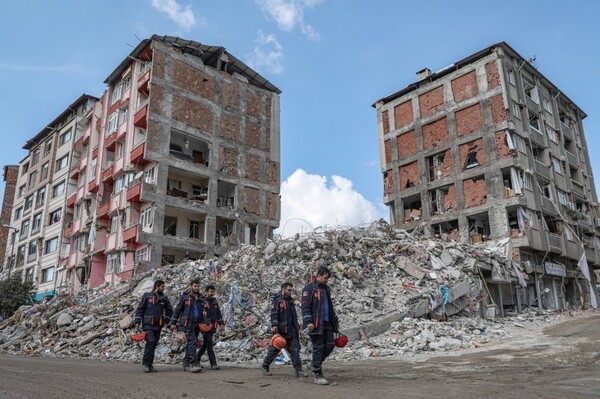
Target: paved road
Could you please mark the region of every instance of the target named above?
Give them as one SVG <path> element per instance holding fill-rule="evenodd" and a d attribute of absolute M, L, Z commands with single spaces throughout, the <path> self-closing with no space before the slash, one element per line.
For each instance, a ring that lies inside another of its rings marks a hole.
<path fill-rule="evenodd" d="M 295 379 L 289 366 L 273 366 L 274 377 L 263 377 L 256 368 L 225 367 L 218 371 L 205 370 L 198 374 L 185 373 L 175 366 L 158 366 L 160 373 L 142 374 L 139 365 L 85 360 L 0 356 L 0 398 L 230 398 L 334 398 L 585 398 L 600 397 L 600 315 L 575 320 L 554 327 L 544 332 L 534 331 L 491 348 L 464 352 L 455 356 L 416 357 L 397 361 L 378 360 L 366 362 L 325 364 L 326 376 L 337 383 L 332 386 L 315 386 L 310 379 Z"/>

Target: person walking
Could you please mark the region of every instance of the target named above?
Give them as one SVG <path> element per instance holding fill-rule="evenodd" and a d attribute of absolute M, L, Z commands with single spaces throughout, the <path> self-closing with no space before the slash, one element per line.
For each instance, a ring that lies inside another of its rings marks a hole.
<path fill-rule="evenodd" d="M 224 331 L 224 322 L 222 318 L 222 314 L 217 299 L 215 298 L 216 290 L 215 285 L 207 285 L 205 290 L 204 301 L 204 325 L 211 329 L 202 332 L 203 336 L 203 344 L 197 354 L 197 364 L 200 365 L 202 356 L 206 352 L 208 356 L 212 370 L 219 370 L 221 366 L 217 365 L 217 361 L 213 346 L 213 336 L 217 331 L 217 327 L 219 331 Z"/>
<path fill-rule="evenodd" d="M 158 371 L 153 366 L 155 351 L 158 344 L 163 326 L 169 324 L 173 310 L 168 297 L 164 295 L 165 283 L 161 280 L 156 280 L 153 286 L 153 290 L 144 294 L 143 295 L 135 312 L 134 321 L 136 328 L 141 329 L 146 333 L 145 340 L 146 342 L 142 361 L 143 371 L 146 373 Z"/>
<path fill-rule="evenodd" d="M 289 351 L 294 369 L 296 377 L 308 377 L 308 374 L 303 371 L 300 356 L 299 327 L 295 305 L 295 301 L 292 297 L 293 285 L 289 282 L 284 282 L 281 286 L 281 292 L 273 299 L 271 309 L 271 330 L 274 334 L 278 334 L 285 338 L 286 343 L 285 348 Z M 268 376 L 272 375 L 269 369 L 271 363 L 273 362 L 280 350 L 273 345 L 270 345 L 262 365 L 263 375 Z"/>
<path fill-rule="evenodd" d="M 332 274 L 328 268 L 322 266 L 318 269 L 315 281 L 306 285 L 303 290 L 301 307 L 303 318 L 303 329 L 307 330 L 310 336 L 312 344 L 312 372 L 315 374 L 314 383 L 320 385 L 326 385 L 330 383 L 323 376 L 322 363 L 331 353 L 335 346 L 334 333 L 339 333 L 339 326 L 338 319 L 333 306 L 330 287 L 327 285 Z"/>
<path fill-rule="evenodd" d="M 204 298 L 200 293 L 200 281 L 196 278 L 191 281 L 189 289 L 185 290 L 182 294 L 178 303 L 174 310 L 171 322 L 171 331 L 178 329 L 186 334 L 186 349 L 185 356 L 183 360 L 183 370 L 189 372 L 196 373 L 201 371 L 201 367 L 197 365 L 196 352 L 197 351 L 196 344 L 200 331 L 199 324 L 201 322 L 204 302 Z"/>

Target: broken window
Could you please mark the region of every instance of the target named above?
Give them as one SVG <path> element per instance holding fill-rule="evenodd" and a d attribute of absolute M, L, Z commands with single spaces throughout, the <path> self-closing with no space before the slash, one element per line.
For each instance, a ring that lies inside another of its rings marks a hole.
<path fill-rule="evenodd" d="M 562 162 L 555 158 L 552 158 L 552 164 L 554 171 L 562 175 L 563 174 L 564 174 Z"/>
<path fill-rule="evenodd" d="M 558 143 L 559 139 L 559 136 L 557 132 L 551 127 L 547 125 L 546 124 L 546 129 L 547 135 L 550 140 L 555 143 Z"/>
<path fill-rule="evenodd" d="M 255 245 L 256 243 L 257 225 L 255 224 L 246 224 L 244 230 L 244 243 L 250 245 Z"/>
<path fill-rule="evenodd" d="M 217 216 L 216 221 L 215 244 L 222 246 L 227 246 L 238 245 L 237 238 L 235 232 L 235 220 L 218 217 Z"/>
<path fill-rule="evenodd" d="M 457 241 L 460 240 L 460 234 L 458 224 L 458 220 L 450 220 L 452 221 L 441 222 L 443 223 L 432 224 L 432 230 L 434 235 L 439 236 L 443 234 L 448 234 L 450 238 Z"/>
<path fill-rule="evenodd" d="M 404 222 L 410 222 L 416 220 L 420 220 L 422 217 L 421 212 L 422 208 L 420 195 L 417 195 L 409 197 L 403 199 Z"/>
<path fill-rule="evenodd" d="M 200 239 L 201 235 L 200 231 L 201 225 L 203 222 L 192 220 L 189 223 L 189 238 Z"/>
<path fill-rule="evenodd" d="M 534 83 L 532 79 L 525 75 L 523 75 L 524 87 L 524 91 L 526 96 L 536 103 L 539 104 L 539 92 L 538 88 Z"/>
<path fill-rule="evenodd" d="M 190 135 L 174 131 L 172 131 L 171 136 L 169 150 L 169 154 L 174 157 L 192 163 L 205 166 L 209 166 L 209 160 L 210 148 L 208 142 Z"/>
<path fill-rule="evenodd" d="M 529 114 L 529 126 L 533 128 L 539 132 L 541 131 L 540 123 L 539 121 L 539 117 L 534 113 L 530 111 Z"/>
<path fill-rule="evenodd" d="M 489 238 L 490 232 L 489 218 L 487 212 L 480 214 L 474 215 L 467 217 L 468 229 L 470 238 L 472 244 L 480 243 L 487 240 Z"/>
<path fill-rule="evenodd" d="M 456 206 L 456 202 L 454 186 L 448 186 L 435 189 L 430 191 L 431 210 L 433 215 L 442 214 L 446 212 L 452 211 Z"/>
<path fill-rule="evenodd" d="M 235 184 L 219 180 L 217 187 L 217 195 L 216 206 L 219 207 L 229 208 L 232 209 L 235 204 Z"/>
<path fill-rule="evenodd" d="M 463 170 L 464 170 L 476 167 L 480 165 L 479 161 L 478 160 L 478 154 L 479 146 L 474 143 L 470 143 L 469 146 L 467 156 L 465 160 L 465 162 L 463 166 Z"/>
<path fill-rule="evenodd" d="M 451 170 L 451 164 L 445 168 L 450 170 L 444 170 L 444 163 L 447 151 L 445 151 L 429 157 L 426 159 L 429 175 L 429 181 L 431 181 L 445 177 L 450 175 Z"/>
<path fill-rule="evenodd" d="M 522 207 L 518 207 L 510 210 L 507 210 L 509 227 L 511 234 L 511 238 L 520 237 L 532 227 L 532 211 L 526 209 Z"/>
<path fill-rule="evenodd" d="M 175 217 L 165 215 L 164 219 L 164 223 L 163 234 L 172 236 L 176 236 L 177 228 L 177 218 Z"/>

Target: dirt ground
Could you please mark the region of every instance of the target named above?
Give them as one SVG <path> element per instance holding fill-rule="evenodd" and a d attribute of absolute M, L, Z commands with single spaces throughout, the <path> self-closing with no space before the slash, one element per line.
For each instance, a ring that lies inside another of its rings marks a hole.
<path fill-rule="evenodd" d="M 394 360 L 378 359 L 362 362 L 345 363 L 325 362 L 325 376 L 335 385 L 317 386 L 312 383 L 312 378 L 300 379 L 293 377 L 291 366 L 272 366 L 273 377 L 263 377 L 258 369 L 225 366 L 219 371 L 204 370 L 198 374 L 184 373 L 179 366 L 158 366 L 160 373 L 142 374 L 140 365 L 85 360 L 0 356 L 0 398 L 146 398 L 150 397 L 171 398 L 281 398 L 285 397 L 374 398 L 600 398 L 600 316 L 587 314 L 547 328 L 527 328 L 512 334 L 512 338 L 481 348 L 441 354 L 432 353 Z"/>

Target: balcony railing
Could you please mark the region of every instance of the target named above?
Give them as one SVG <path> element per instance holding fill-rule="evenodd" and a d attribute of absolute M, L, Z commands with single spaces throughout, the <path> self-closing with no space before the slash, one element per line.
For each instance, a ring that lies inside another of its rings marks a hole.
<path fill-rule="evenodd" d="M 562 253 L 562 244 L 563 242 L 562 237 L 563 236 L 558 234 L 549 232 L 548 234 L 548 238 L 550 250 L 554 251 L 555 252 Z"/>
<path fill-rule="evenodd" d="M 577 157 L 572 153 L 566 150 L 565 149 L 566 157 L 570 165 L 574 166 L 578 166 Z"/>
<path fill-rule="evenodd" d="M 549 167 L 543 164 L 537 160 L 534 160 L 534 168 L 537 173 L 549 180 L 550 180 L 550 174 L 551 172 Z"/>
<path fill-rule="evenodd" d="M 555 207 L 550 198 L 543 196 L 541 197 L 542 201 L 542 209 L 546 212 L 553 214 L 557 213 Z"/>
<path fill-rule="evenodd" d="M 562 133 L 564 137 L 572 141 L 574 138 L 573 132 L 572 131 L 570 127 L 561 122 L 560 124 L 561 130 Z"/>
<path fill-rule="evenodd" d="M 578 195 L 583 198 L 585 196 L 584 193 L 583 186 L 578 182 L 574 180 L 572 180 L 572 192 L 577 195 Z"/>
<path fill-rule="evenodd" d="M 540 145 L 544 146 L 546 145 L 544 137 L 544 135 L 538 130 L 536 128 L 530 127 L 530 136 L 533 141 Z"/>

